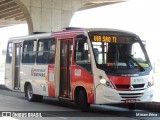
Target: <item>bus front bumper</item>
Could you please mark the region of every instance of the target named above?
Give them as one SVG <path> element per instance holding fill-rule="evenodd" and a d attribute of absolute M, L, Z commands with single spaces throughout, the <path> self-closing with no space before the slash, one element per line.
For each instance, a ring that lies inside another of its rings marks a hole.
<path fill-rule="evenodd" d="M 141 90 L 129 91 L 119 91 L 115 89 L 109 88 L 103 85 L 99 85 L 96 89 L 95 104 L 108 104 L 123 103 L 127 103 L 127 101 L 132 100 L 130 101 L 141 102 L 151 102 L 153 97 L 153 86 L 149 88 Z"/>

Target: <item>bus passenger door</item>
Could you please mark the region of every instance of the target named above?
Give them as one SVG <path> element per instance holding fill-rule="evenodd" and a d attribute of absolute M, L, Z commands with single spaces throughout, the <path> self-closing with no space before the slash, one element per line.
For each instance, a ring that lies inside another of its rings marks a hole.
<path fill-rule="evenodd" d="M 71 66 L 70 68 L 71 64 L 72 52 L 73 40 L 71 39 L 64 39 L 66 40 L 61 40 L 60 47 L 60 97 L 70 98 L 68 97 L 70 97 L 71 87 L 71 71 L 70 73 L 71 69 L 70 71 Z"/>
<path fill-rule="evenodd" d="M 13 55 L 16 55 L 12 58 L 14 58 L 14 82 L 13 80 L 14 84 L 13 85 L 15 86 L 13 86 L 15 90 L 19 90 L 20 88 L 20 64 L 21 58 L 22 48 L 22 44 L 20 43 L 15 43 L 15 54 Z"/>

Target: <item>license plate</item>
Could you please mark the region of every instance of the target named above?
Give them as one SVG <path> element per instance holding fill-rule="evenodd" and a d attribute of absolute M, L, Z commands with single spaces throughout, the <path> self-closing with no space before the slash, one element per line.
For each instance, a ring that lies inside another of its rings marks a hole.
<path fill-rule="evenodd" d="M 128 99 L 124 102 L 129 103 L 136 103 L 136 99 Z"/>

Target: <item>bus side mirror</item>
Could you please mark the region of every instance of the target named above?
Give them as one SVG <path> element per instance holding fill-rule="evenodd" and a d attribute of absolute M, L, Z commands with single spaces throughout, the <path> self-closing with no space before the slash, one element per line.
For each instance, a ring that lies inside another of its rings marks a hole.
<path fill-rule="evenodd" d="M 145 48 L 146 46 L 146 41 L 144 40 L 142 40 L 142 44 L 143 44 Z"/>

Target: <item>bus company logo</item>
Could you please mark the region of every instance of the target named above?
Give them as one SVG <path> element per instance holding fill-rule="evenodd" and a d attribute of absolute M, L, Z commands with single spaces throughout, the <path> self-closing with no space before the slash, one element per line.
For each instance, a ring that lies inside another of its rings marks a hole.
<path fill-rule="evenodd" d="M 45 77 L 45 69 L 38 69 L 32 68 L 31 71 L 31 76 L 36 76 Z"/>
<path fill-rule="evenodd" d="M 129 88 L 131 90 L 133 90 L 134 88 L 131 84 Z"/>

